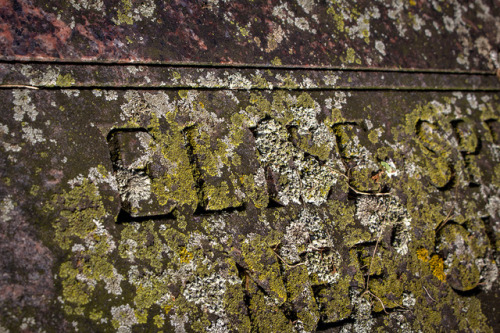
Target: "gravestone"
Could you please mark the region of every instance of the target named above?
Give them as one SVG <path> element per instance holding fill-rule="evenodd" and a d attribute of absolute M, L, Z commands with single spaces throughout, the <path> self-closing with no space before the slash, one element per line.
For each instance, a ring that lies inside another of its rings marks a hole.
<path fill-rule="evenodd" d="M 0 8 L 0 303 L 0 332 L 281 332 L 464 331 L 492 332 L 499 330 L 500 164 L 500 99 L 499 60 L 500 30 L 498 1 L 317 1 L 313 0 L 281 1 L 88 1 L 8 0 Z"/>

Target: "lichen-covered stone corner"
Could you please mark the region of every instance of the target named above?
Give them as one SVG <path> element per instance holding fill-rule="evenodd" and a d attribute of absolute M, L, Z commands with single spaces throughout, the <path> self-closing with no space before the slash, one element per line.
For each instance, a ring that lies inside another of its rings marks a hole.
<path fill-rule="evenodd" d="M 0 326 L 15 332 L 34 324 L 45 330 L 205 332 L 426 331 L 493 331 L 494 310 L 485 304 L 499 293 L 498 270 L 500 208 L 499 129 L 500 104 L 496 95 L 481 93 L 420 92 L 406 95 L 397 92 L 289 91 L 131 91 L 35 91 L 0 92 L 9 107 L 1 116 L 0 124 L 6 176 L 1 176 L 2 191 L 17 188 L 20 195 L 36 202 L 38 236 L 55 257 L 53 267 L 55 291 L 50 301 L 62 318 L 58 327 L 34 315 L 30 320 L 1 311 Z M 2 219 L 13 221 L 15 196 L 1 202 Z M 40 111 L 49 105 L 63 117 Z M 39 129 L 32 136 L 23 128 Z"/>

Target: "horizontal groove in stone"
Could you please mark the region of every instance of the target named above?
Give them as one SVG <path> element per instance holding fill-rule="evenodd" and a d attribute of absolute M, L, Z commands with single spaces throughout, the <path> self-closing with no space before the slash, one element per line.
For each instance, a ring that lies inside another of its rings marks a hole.
<path fill-rule="evenodd" d="M 383 70 L 353 70 L 262 68 L 229 67 L 159 66 L 110 65 L 39 63 L 0 63 L 0 88 L 15 88 L 30 87 L 34 88 L 139 89 L 215 89 L 246 90 L 259 89 L 263 90 L 282 89 L 315 90 L 327 89 L 348 90 L 425 90 L 500 91 L 500 81 L 494 74 L 476 73 L 448 73 Z"/>

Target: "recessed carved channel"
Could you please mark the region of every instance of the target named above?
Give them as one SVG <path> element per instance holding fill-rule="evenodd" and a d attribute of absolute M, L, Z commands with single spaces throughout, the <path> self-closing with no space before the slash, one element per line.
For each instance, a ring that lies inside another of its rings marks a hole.
<path fill-rule="evenodd" d="M 146 129 L 140 128 L 137 129 L 128 128 L 112 131 L 108 136 L 108 144 L 110 151 L 110 155 L 121 198 L 121 205 L 125 215 L 136 217 L 147 215 L 159 215 L 144 209 L 143 201 L 149 201 L 151 198 L 151 184 L 152 180 L 148 173 L 148 169 L 152 161 L 153 153 L 150 147 L 153 137 L 148 133 Z"/>

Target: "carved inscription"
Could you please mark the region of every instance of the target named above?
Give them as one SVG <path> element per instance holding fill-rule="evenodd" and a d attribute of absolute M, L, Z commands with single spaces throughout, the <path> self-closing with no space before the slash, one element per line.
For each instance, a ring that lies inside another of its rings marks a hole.
<path fill-rule="evenodd" d="M 375 153 L 380 146 L 377 141 L 369 138 L 367 130 L 355 122 L 336 123 L 330 127 L 318 123 L 313 131 L 305 133 L 295 125 L 284 125 L 271 117 L 260 121 L 252 131 L 246 128 L 241 130 L 242 141 L 233 147 L 228 141 L 228 133 L 217 134 L 209 133 L 206 128 L 193 126 L 182 129 L 176 134 L 182 141 L 177 150 L 166 150 L 149 130 L 142 128 L 126 128 L 111 131 L 108 136 L 110 154 L 120 193 L 123 210 L 132 217 L 148 217 L 166 215 L 177 209 L 192 214 L 231 210 L 242 210 L 250 203 L 259 208 L 308 203 L 319 205 L 326 202 L 332 188 L 342 179 L 354 193 L 377 193 L 388 192 L 381 179 L 393 172 L 394 165 L 387 158 L 383 159 Z M 439 189 L 445 189 L 454 184 L 457 170 L 463 169 L 463 174 L 469 184 L 477 184 L 481 181 L 475 171 L 477 167 L 477 158 L 482 146 L 478 131 L 469 120 L 460 119 L 450 122 L 453 133 L 451 137 L 435 123 L 424 120 L 418 121 L 415 129 L 416 137 L 427 157 L 425 163 L 431 183 Z M 319 132 L 329 150 L 316 155 L 310 145 L 316 140 Z M 497 122 L 490 120 L 485 123 L 492 136 L 496 135 Z M 166 151 L 176 151 L 176 154 L 165 154 Z M 453 154 L 456 149 L 460 154 Z"/>
<path fill-rule="evenodd" d="M 248 129 L 243 132 L 244 142 L 229 153 L 217 156 L 216 151 L 220 146 L 221 138 L 210 136 L 197 127 L 189 127 L 176 134 L 183 144 L 175 149 L 165 149 L 164 144 L 145 129 L 128 128 L 111 131 L 108 136 L 111 160 L 121 196 L 122 210 L 132 217 L 157 217 L 171 213 L 176 210 L 189 214 L 193 214 L 230 209 L 243 209 L 245 204 L 251 201 L 255 206 L 259 205 L 256 201 L 262 201 L 262 197 L 267 195 L 267 189 L 263 173 L 255 155 L 255 146 L 252 134 Z M 240 156 L 245 156 L 244 162 Z M 167 127 L 166 132 L 171 131 Z"/>
<path fill-rule="evenodd" d="M 158 210 L 151 207 L 151 176 L 148 170 L 153 160 L 153 153 L 150 147 L 151 143 L 154 140 L 145 129 L 125 129 L 111 132 L 108 137 L 108 142 L 113 167 L 118 185 L 122 203 L 122 209 L 133 216 L 152 215 L 156 215 L 160 213 Z"/>

